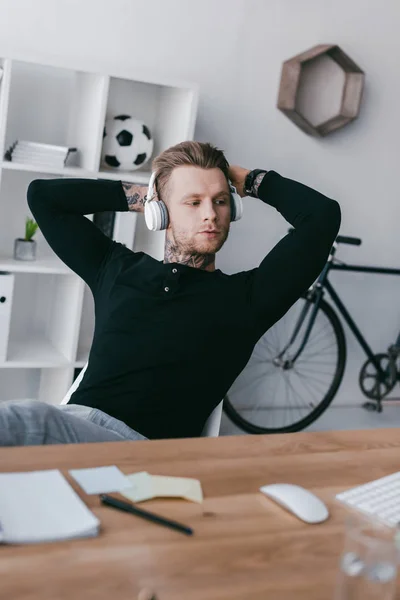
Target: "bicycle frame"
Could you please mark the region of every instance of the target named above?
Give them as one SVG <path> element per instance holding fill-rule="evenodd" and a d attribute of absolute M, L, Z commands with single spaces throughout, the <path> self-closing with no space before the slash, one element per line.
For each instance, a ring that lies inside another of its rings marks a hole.
<path fill-rule="evenodd" d="M 310 289 L 309 292 L 315 295 L 316 299 L 314 309 L 314 320 L 318 308 L 320 299 L 323 295 L 325 289 L 362 348 L 369 359 L 373 364 L 380 376 L 384 378 L 385 375 L 371 348 L 365 339 L 360 330 L 351 316 L 332 285 L 328 279 L 328 275 L 331 270 L 380 274 L 396 275 L 400 276 L 400 269 L 355 265 L 348 265 L 344 263 L 334 263 L 334 257 L 336 250 L 336 243 L 332 249 L 330 256 L 324 268 L 316 282 Z M 296 356 L 298 355 L 307 342 L 314 321 L 310 321 L 305 338 L 301 347 Z M 394 347 L 400 347 L 400 333 Z"/>
<path fill-rule="evenodd" d="M 290 323 L 291 333 L 287 339 L 288 330 L 286 326 L 284 340 L 288 339 L 282 350 L 268 350 L 273 353 L 272 363 L 283 370 L 289 370 L 295 367 L 295 362 L 303 352 L 310 338 L 319 310 L 323 313 L 334 333 L 337 351 L 337 359 L 334 373 L 324 372 L 328 376 L 332 375 L 333 379 L 328 390 L 323 397 L 325 404 L 320 406 L 320 400 L 316 405 L 315 398 L 311 398 L 310 406 L 318 412 L 306 423 L 308 424 L 317 418 L 329 405 L 337 391 L 343 376 L 346 362 L 346 346 L 342 323 L 337 313 L 340 313 L 368 358 L 360 373 L 360 386 L 365 395 L 375 401 L 362 404 L 366 409 L 382 412 L 382 400 L 393 387 L 388 386 L 395 383 L 395 374 L 400 381 L 400 368 L 396 369 L 396 362 L 400 357 L 400 332 L 395 343 L 388 348 L 388 355 L 381 353 L 375 355 L 360 330 L 329 280 L 329 274 L 331 270 L 400 276 L 400 269 L 347 264 L 336 261 L 335 256 L 338 243 L 345 243 L 360 246 L 361 239 L 342 236 L 338 236 L 330 251 L 329 257 L 317 279 L 301 297 L 305 301 L 298 314 L 294 313 L 295 321 Z M 251 433 L 271 432 L 273 429 L 251 424 L 236 411 L 228 400 L 226 411 L 235 423 Z M 373 376 L 375 380 L 374 387 L 371 391 L 362 389 L 361 377 L 371 362 L 376 370 Z M 284 426 L 284 431 L 298 431 L 297 422 L 289 426 Z M 380 384 L 386 382 L 389 373 L 391 380 L 382 394 Z M 382 358 L 389 359 L 390 371 L 383 365 Z M 327 304 L 324 299 L 325 291 L 331 299 Z M 287 403 L 291 409 L 291 403 L 287 396 Z M 298 350 L 295 346 L 297 338 L 299 346 Z M 278 338 L 279 348 L 282 338 Z M 331 364 L 321 361 L 321 365 Z M 311 391 L 305 386 L 306 393 Z M 316 333 L 316 340 L 321 330 Z M 307 359 L 307 350 L 304 358 Z M 394 365 L 395 371 L 391 370 Z"/>

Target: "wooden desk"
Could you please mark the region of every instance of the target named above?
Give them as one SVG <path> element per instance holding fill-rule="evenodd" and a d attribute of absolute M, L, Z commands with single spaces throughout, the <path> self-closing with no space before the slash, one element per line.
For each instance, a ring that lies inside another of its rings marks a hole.
<path fill-rule="evenodd" d="M 144 470 L 151 473 L 195 477 L 201 480 L 205 497 L 203 505 L 181 500 L 151 500 L 143 506 L 192 526 L 196 535 L 190 537 L 100 505 L 98 496 L 87 496 L 76 484 L 72 485 L 101 521 L 102 531 L 98 538 L 59 543 L 14 547 L 0 546 L 0 597 L 12 600 L 59 600 L 136 600 L 141 588 L 151 588 L 157 595 L 157 600 L 286 600 L 331 600 L 343 539 L 343 519 L 347 511 L 333 499 L 336 492 L 400 470 L 400 429 L 375 430 L 310 433 L 269 436 L 251 436 L 57 446 L 0 449 L 0 471 L 13 471 L 60 468 L 72 483 L 66 469 L 116 464 L 126 474 Z M 331 516 L 327 522 L 317 525 L 304 524 L 258 492 L 260 485 L 275 482 L 287 482 L 305 486 L 320 496 L 330 508 Z"/>

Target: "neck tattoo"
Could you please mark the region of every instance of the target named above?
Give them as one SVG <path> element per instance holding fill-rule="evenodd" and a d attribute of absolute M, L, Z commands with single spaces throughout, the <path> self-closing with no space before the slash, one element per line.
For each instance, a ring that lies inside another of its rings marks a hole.
<path fill-rule="evenodd" d="M 212 271 L 215 270 L 215 254 L 200 254 L 193 252 L 186 252 L 181 249 L 169 239 L 166 237 L 164 259 L 164 263 L 178 263 L 200 269 Z"/>

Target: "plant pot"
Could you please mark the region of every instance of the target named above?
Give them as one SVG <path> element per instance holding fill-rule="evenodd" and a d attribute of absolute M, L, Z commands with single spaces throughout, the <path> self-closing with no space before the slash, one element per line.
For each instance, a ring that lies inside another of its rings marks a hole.
<path fill-rule="evenodd" d="M 26 240 L 22 238 L 16 238 L 14 244 L 14 259 L 19 260 L 30 261 L 34 261 L 36 258 L 36 249 L 37 245 L 35 240 Z"/>

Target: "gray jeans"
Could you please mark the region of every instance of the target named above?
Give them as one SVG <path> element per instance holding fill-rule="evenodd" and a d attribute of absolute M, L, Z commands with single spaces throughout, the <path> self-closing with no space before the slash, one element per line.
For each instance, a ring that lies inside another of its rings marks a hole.
<path fill-rule="evenodd" d="M 129 427 L 121 421 L 116 419 L 97 409 L 85 406 L 72 404 L 58 405 L 51 405 L 41 402 L 30 400 L 24 401 L 12 401 L 0 402 L 0 446 L 27 446 L 32 445 L 100 442 L 134 440 L 145 440 L 146 438 Z"/>

